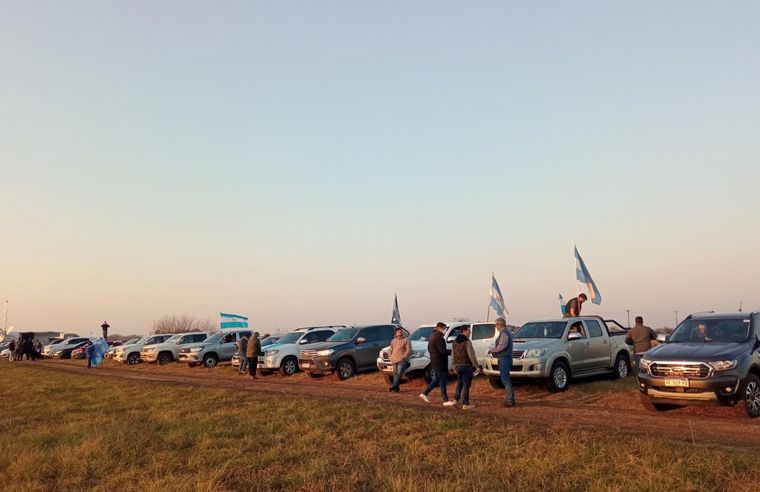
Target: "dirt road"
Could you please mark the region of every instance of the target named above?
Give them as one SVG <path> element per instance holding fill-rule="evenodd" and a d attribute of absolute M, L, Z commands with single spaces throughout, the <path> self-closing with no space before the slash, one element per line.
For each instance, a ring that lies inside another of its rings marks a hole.
<path fill-rule="evenodd" d="M 501 418 L 510 423 L 527 423 L 541 425 L 562 425 L 600 430 L 606 433 L 620 434 L 622 439 L 631 434 L 665 437 L 696 443 L 708 443 L 745 448 L 760 449 L 760 420 L 743 419 L 733 408 L 687 408 L 656 414 L 645 411 L 639 403 L 635 384 L 631 378 L 613 391 L 600 392 L 594 390 L 594 384 L 603 386 L 604 382 L 588 383 L 583 387 L 560 394 L 549 394 L 535 385 L 517 388 L 518 407 L 509 409 L 502 407 L 503 392 L 492 389 L 481 381 L 472 388 L 471 400 L 478 405 L 471 415 Z M 401 393 L 390 394 L 378 373 L 362 375 L 348 381 L 340 381 L 333 376 L 317 379 L 309 379 L 302 374 L 287 378 L 275 374 L 251 381 L 246 376 L 239 376 L 229 366 L 212 369 L 189 368 L 175 364 L 169 366 L 141 365 L 132 367 L 107 361 L 103 366 L 90 370 L 83 366 L 82 361 L 45 361 L 27 362 L 36 368 L 97 377 L 121 378 L 144 382 L 272 393 L 291 396 L 339 399 L 444 412 L 462 412 L 456 409 L 442 408 L 437 391 L 431 395 L 432 406 L 425 403 L 418 397 L 423 384 L 420 380 L 403 385 Z M 454 389 L 451 385 L 450 396 Z"/>

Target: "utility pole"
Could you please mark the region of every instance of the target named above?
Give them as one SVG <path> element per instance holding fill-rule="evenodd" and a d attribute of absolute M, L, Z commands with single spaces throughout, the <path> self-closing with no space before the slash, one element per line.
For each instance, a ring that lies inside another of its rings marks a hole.
<path fill-rule="evenodd" d="M 627 314 L 627 327 L 630 328 L 630 309 L 628 309 L 626 310 Z"/>
<path fill-rule="evenodd" d="M 3 330 L 2 334 L 4 337 L 7 333 L 8 323 L 8 301 L 9 300 L 5 299 L 4 304 L 4 319 Z"/>
<path fill-rule="evenodd" d="M 675 322 L 674 329 L 678 324 L 678 315 L 679 311 L 678 310 L 674 310 L 675 318 Z"/>

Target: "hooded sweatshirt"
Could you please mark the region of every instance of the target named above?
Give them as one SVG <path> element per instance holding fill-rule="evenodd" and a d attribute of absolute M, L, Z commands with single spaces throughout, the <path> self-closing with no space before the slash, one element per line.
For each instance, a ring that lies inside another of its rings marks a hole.
<path fill-rule="evenodd" d="M 459 333 L 453 344 L 452 355 L 453 353 L 453 366 L 465 366 L 469 365 L 477 368 L 479 366 L 475 352 L 471 342 L 468 337 L 467 337 Z"/>

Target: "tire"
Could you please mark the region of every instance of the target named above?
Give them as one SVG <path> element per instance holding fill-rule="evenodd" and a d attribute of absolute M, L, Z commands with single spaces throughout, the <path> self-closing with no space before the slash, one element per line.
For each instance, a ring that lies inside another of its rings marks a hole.
<path fill-rule="evenodd" d="M 742 395 L 741 406 L 742 411 L 747 418 L 755 418 L 760 416 L 760 377 L 754 374 L 749 374 L 746 381 L 742 386 L 741 397 Z"/>
<path fill-rule="evenodd" d="M 344 358 L 340 359 L 336 365 L 336 371 L 340 380 L 345 380 L 353 377 L 356 371 L 355 364 L 350 358 Z"/>
<path fill-rule="evenodd" d="M 628 358 L 621 352 L 617 355 L 613 371 L 613 379 L 623 379 L 627 377 L 630 373 L 631 366 Z"/>
<path fill-rule="evenodd" d="M 432 381 L 433 377 L 433 373 L 432 366 L 430 364 L 424 368 L 423 373 L 423 379 L 426 384 L 428 384 Z"/>
<path fill-rule="evenodd" d="M 214 354 L 209 354 L 205 356 L 204 355 L 203 362 L 204 367 L 209 368 L 215 368 L 218 363 L 218 359 L 216 355 Z"/>
<path fill-rule="evenodd" d="M 504 389 L 504 386 L 500 376 L 496 376 L 490 375 L 487 377 L 489 378 L 489 382 L 492 388 L 499 389 Z"/>
<path fill-rule="evenodd" d="M 159 365 L 165 365 L 174 361 L 172 354 L 169 352 L 163 352 L 158 355 L 157 361 Z"/>
<path fill-rule="evenodd" d="M 383 377 L 386 384 L 390 386 L 391 385 L 393 384 L 393 376 L 387 373 L 383 373 Z"/>
<path fill-rule="evenodd" d="M 675 407 L 671 405 L 655 403 L 646 395 L 640 393 L 640 399 L 642 404 L 648 411 L 653 412 L 661 412 L 669 410 Z"/>
<path fill-rule="evenodd" d="M 556 361 L 552 366 L 549 376 L 545 383 L 546 389 L 550 392 L 561 392 L 566 391 L 569 385 L 570 377 L 570 372 L 566 363 L 562 361 Z"/>
<path fill-rule="evenodd" d="M 140 361 L 140 357 L 139 353 L 133 352 L 128 355 L 127 359 L 127 363 L 130 365 L 137 365 Z"/>
<path fill-rule="evenodd" d="M 284 376 L 291 376 L 298 371 L 298 361 L 296 357 L 289 356 L 285 358 L 281 363 L 280 369 L 280 373 Z"/>

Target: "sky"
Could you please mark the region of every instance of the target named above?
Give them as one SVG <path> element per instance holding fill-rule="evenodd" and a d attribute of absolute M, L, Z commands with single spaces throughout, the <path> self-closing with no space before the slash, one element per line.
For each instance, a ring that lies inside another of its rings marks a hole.
<path fill-rule="evenodd" d="M 184 313 L 217 321 L 219 311 L 243 314 L 262 331 L 284 331 L 297 326 L 389 322 L 395 293 L 406 327 L 455 318 L 485 319 L 491 273 L 496 274 L 514 323 L 559 315 L 558 294 L 576 295 L 573 245 L 577 245 L 603 296 L 603 303 L 583 310 L 627 322 L 626 309 L 654 327 L 669 326 L 690 311 L 760 309 L 760 201 L 757 189 L 760 178 L 760 5 L 756 2 L 499 2 L 191 1 L 69 2 L 0 0 L 0 299 L 8 299 L 8 322 L 18 329 L 97 333 L 104 319 L 115 333 L 147 333 L 154 319 Z"/>

